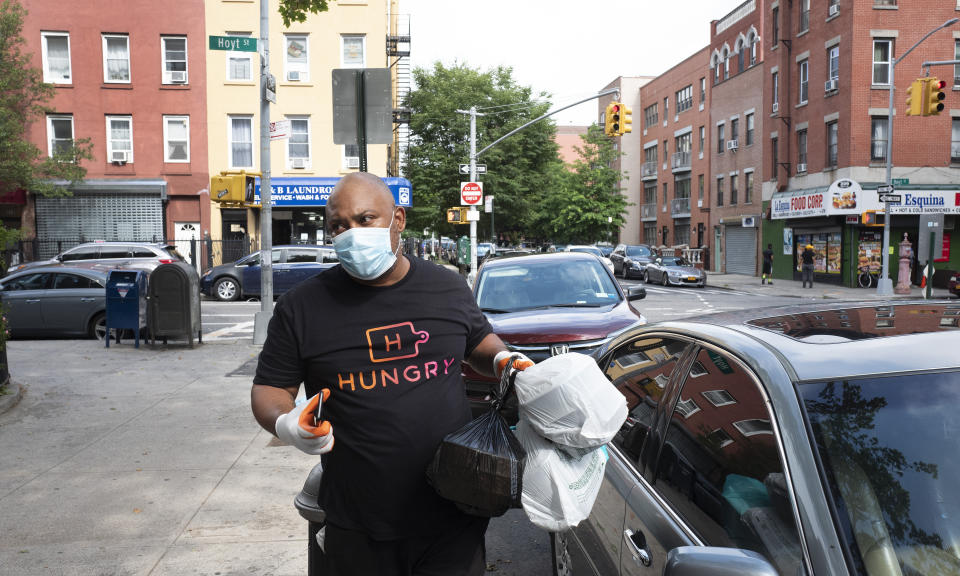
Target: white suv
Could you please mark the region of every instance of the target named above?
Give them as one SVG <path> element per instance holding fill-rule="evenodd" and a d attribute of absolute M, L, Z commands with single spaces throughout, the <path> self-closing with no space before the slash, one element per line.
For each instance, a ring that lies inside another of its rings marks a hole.
<path fill-rule="evenodd" d="M 110 267 L 120 266 L 141 268 L 151 270 L 160 264 L 181 261 L 182 258 L 173 244 L 138 242 L 87 242 L 68 249 L 51 259 L 27 262 L 12 267 L 7 271 L 11 273 L 30 268 L 61 264 L 82 265 L 95 264 Z"/>

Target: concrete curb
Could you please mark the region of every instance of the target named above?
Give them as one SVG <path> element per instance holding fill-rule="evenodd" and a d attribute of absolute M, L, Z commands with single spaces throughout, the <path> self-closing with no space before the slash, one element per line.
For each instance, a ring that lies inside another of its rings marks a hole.
<path fill-rule="evenodd" d="M 23 393 L 23 389 L 18 382 L 11 379 L 8 384 L 0 388 L 0 411 L 0 415 L 11 409 L 19 403 Z"/>

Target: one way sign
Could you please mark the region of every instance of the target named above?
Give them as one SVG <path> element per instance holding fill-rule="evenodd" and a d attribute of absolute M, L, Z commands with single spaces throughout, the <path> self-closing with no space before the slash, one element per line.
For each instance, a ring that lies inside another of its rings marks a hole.
<path fill-rule="evenodd" d="M 470 171 L 470 164 L 459 164 L 459 174 L 464 175 L 469 175 Z M 487 170 L 486 164 L 476 164 L 476 174 L 485 174 Z"/>

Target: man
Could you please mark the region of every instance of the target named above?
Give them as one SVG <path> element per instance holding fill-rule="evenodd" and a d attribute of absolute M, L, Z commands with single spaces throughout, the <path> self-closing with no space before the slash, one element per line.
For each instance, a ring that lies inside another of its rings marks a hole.
<path fill-rule="evenodd" d="M 762 284 L 768 283 L 772 285 L 773 284 L 772 279 L 773 257 L 774 253 L 770 242 L 762 254 L 763 258 L 762 280 Z"/>
<path fill-rule="evenodd" d="M 811 289 L 813 286 L 813 276 L 815 256 L 814 248 L 812 244 L 807 244 L 804 250 L 801 254 L 801 266 L 803 287 L 806 288 L 808 283 Z"/>
<path fill-rule="evenodd" d="M 326 576 L 440 574 L 479 575 L 485 571 L 484 537 L 488 519 L 463 514 L 451 502 L 441 499 L 426 481 L 425 470 L 442 438 L 471 420 L 460 369 L 464 359 L 478 372 L 494 376 L 507 365 L 509 354 L 477 306 L 463 278 L 432 263 L 398 254 L 406 211 L 395 206 L 391 192 L 379 177 L 357 172 L 343 177 L 327 201 L 326 223 L 341 264 L 299 284 L 278 300 L 260 358 L 252 390 L 252 409 L 260 426 L 308 454 L 323 454 L 324 471 L 318 503 L 326 512 L 323 571 Z M 297 406 L 295 400 L 301 382 L 310 401 Z M 516 368 L 532 365 L 528 360 Z"/>

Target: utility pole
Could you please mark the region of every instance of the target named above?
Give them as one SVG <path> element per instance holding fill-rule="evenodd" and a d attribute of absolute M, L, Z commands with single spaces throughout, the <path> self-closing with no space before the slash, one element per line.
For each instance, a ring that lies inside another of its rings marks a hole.
<path fill-rule="evenodd" d="M 270 116 L 268 92 L 273 93 L 275 84 L 270 73 L 269 62 L 269 8 L 270 0 L 260 0 L 260 55 L 261 63 L 260 86 L 260 145 L 261 185 L 260 198 L 261 202 L 260 249 L 261 273 L 261 309 L 255 316 L 253 344 L 261 345 L 266 341 L 267 329 L 273 310 L 272 241 L 272 213 L 270 155 Z"/>

